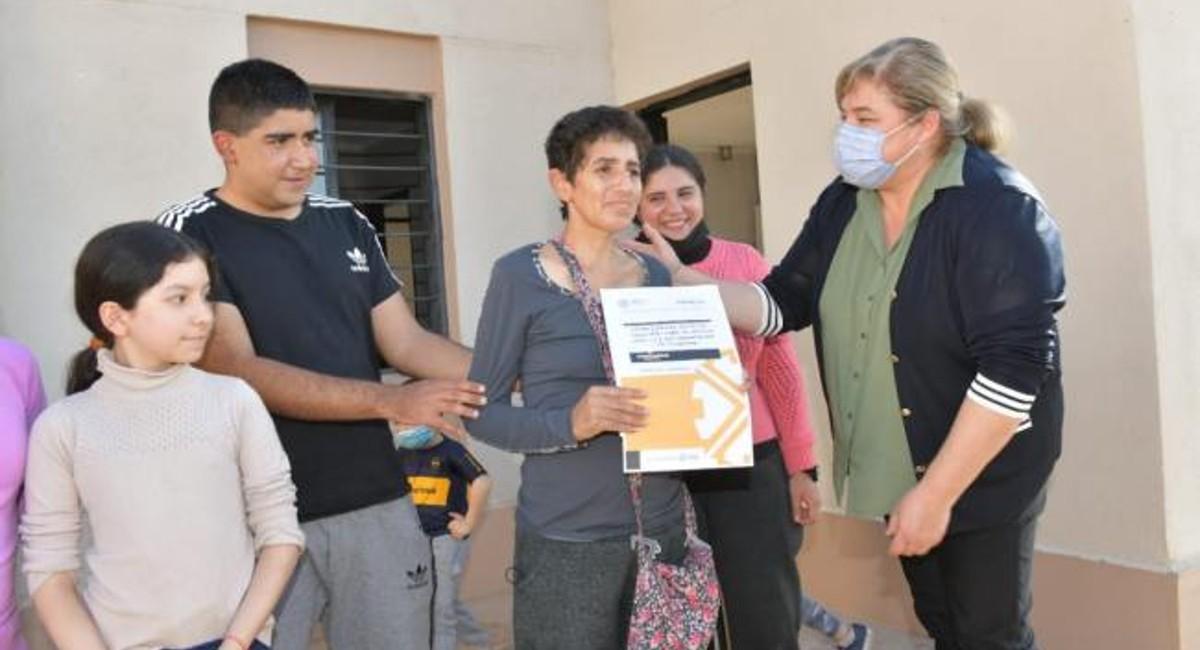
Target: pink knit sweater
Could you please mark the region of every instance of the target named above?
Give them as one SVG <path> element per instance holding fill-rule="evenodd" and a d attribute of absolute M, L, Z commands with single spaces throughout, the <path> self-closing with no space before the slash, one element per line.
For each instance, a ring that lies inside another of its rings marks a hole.
<path fill-rule="evenodd" d="M 810 421 L 803 373 L 787 334 L 765 339 L 752 337 L 734 332 L 741 362 L 753 381 L 750 395 L 753 439 L 756 444 L 777 438 L 789 476 L 815 466 L 817 462 L 813 450 L 814 433 Z M 745 244 L 712 237 L 712 247 L 706 258 L 692 267 L 717 279 L 744 281 L 759 281 L 769 273 L 771 267 L 757 250 Z"/>

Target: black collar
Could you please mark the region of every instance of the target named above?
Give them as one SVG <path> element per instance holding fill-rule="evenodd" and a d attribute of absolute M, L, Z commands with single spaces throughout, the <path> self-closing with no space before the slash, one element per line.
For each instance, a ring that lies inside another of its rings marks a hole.
<path fill-rule="evenodd" d="M 663 236 L 671 246 L 682 263 L 686 265 L 691 265 L 704 260 L 710 252 L 712 243 L 706 223 L 702 219 L 685 239 L 679 241 Z M 639 233 L 637 240 L 644 243 L 649 243 L 644 233 Z"/>

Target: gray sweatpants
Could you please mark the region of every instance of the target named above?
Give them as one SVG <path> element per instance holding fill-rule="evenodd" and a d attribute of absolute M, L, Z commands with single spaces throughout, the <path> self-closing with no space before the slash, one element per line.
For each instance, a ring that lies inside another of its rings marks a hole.
<path fill-rule="evenodd" d="M 459 540 L 446 533 L 432 538 L 435 573 L 435 590 L 433 610 L 433 650 L 456 650 L 460 641 L 469 645 L 487 645 L 487 633 L 476 620 L 473 614 L 459 598 L 461 578 L 468 559 L 470 544 L 469 540 Z"/>
<path fill-rule="evenodd" d="M 429 650 L 433 571 L 429 538 L 422 533 L 412 500 L 407 497 L 302 524 L 308 547 L 276 611 L 277 620 L 272 647 L 276 650 L 308 650 L 315 621 L 323 620 L 330 650 Z"/>

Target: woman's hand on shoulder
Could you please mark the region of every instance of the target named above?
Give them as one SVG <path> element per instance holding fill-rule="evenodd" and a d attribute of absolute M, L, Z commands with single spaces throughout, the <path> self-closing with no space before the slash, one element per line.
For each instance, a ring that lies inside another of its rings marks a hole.
<path fill-rule="evenodd" d="M 621 244 L 627 248 L 641 254 L 653 257 L 659 261 L 670 273 L 673 278 L 684 266 L 673 249 L 663 236 L 654 228 L 644 223 L 642 229 L 650 243 L 644 243 L 633 240 L 622 240 Z"/>
<path fill-rule="evenodd" d="M 611 386 L 591 386 L 573 408 L 571 414 L 572 433 L 577 441 L 582 442 L 588 440 L 608 431 L 631 433 L 638 431 L 644 427 L 648 418 L 648 410 L 639 402 L 647 396 L 641 389 L 624 388 Z"/>
<path fill-rule="evenodd" d="M 546 279 L 552 283 L 573 293 L 576 288 L 569 269 L 566 263 L 552 244 L 546 243 L 541 246 L 537 253 L 539 263 Z"/>

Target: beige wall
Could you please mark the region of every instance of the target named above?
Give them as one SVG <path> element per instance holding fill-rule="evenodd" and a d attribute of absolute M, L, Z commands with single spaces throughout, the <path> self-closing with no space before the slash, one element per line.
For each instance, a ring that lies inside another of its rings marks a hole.
<path fill-rule="evenodd" d="M 431 136 L 441 230 L 449 334 L 453 337 L 461 336 L 456 296 L 453 213 L 450 189 L 452 185 L 447 158 L 445 110 L 440 42 L 438 38 L 359 28 L 333 27 L 317 23 L 251 17 L 247 22 L 248 55 L 279 62 L 293 69 L 316 89 L 327 89 L 420 94 L 429 98 L 431 118 Z M 403 257 L 390 260 L 392 264 L 411 265 L 411 251 L 393 247 L 388 254 Z"/>
<path fill-rule="evenodd" d="M 618 102 L 632 102 L 748 61 L 752 70 L 765 248 L 769 256 L 779 257 L 794 237 L 815 195 L 835 175 L 828 154 L 831 129 L 837 118 L 831 94 L 832 80 L 840 66 L 889 37 L 916 34 L 942 43 L 958 66 L 966 93 L 999 100 L 1015 118 L 1019 139 L 1009 158 L 1037 184 L 1065 231 L 1070 302 L 1062 319 L 1068 409 L 1064 456 L 1057 470 L 1038 542 L 1043 548 L 1135 566 L 1166 570 L 1179 555 L 1168 547 L 1168 521 L 1164 509 L 1164 447 L 1176 433 L 1159 420 L 1176 414 L 1159 412 L 1159 390 L 1194 396 L 1198 384 L 1182 368 L 1163 374 L 1163 310 L 1195 310 L 1195 289 L 1184 306 L 1164 307 L 1165 293 L 1151 280 L 1151 230 L 1146 191 L 1142 113 L 1145 102 L 1139 102 L 1138 54 L 1163 62 L 1185 47 L 1188 28 L 1177 26 L 1178 40 L 1151 48 L 1136 48 L 1129 5 L 1123 0 L 1093 0 L 1056 3 L 1016 0 L 997 13 L 993 5 L 936 0 L 920 3 L 886 4 L 855 0 L 839 3 L 797 2 L 790 0 L 610 1 L 615 86 Z M 1176 323 L 1169 347 L 1195 352 L 1183 323 Z M 1173 500 L 1170 518 L 1194 521 L 1196 505 Z M 1188 293 L 1185 270 L 1174 272 L 1173 300 Z M 1167 2 L 1147 2 L 1158 21 L 1168 21 Z M 812 368 L 811 341 L 805 334 L 796 339 Z M 1161 97 L 1150 102 L 1169 111 Z"/>
<path fill-rule="evenodd" d="M 61 395 L 66 357 L 86 344 L 88 337 L 72 311 L 70 293 L 72 263 L 84 241 L 102 226 L 127 220 L 153 217 L 168 202 L 185 198 L 219 182 L 219 166 L 205 139 L 207 86 L 221 65 L 244 52 L 244 19 L 234 15 L 146 3 L 42 1 L 0 3 L 0 140 L 6 144 L 0 150 L 0 333 L 26 341 L 40 358 L 50 393 Z"/>
<path fill-rule="evenodd" d="M 1163 0 L 1133 0 L 1133 20 L 1139 75 L 1149 220 L 1150 224 L 1155 318 L 1162 435 L 1164 442 L 1168 548 L 1176 566 L 1195 569 L 1200 563 L 1200 438 L 1196 435 L 1200 412 L 1197 388 L 1200 383 L 1200 256 L 1200 139 L 1200 51 L 1197 45 L 1197 28 L 1200 24 L 1200 3 Z M 1193 642 L 1200 648 L 1200 635 L 1193 635 Z"/>
<path fill-rule="evenodd" d="M 276 0 L 31 0 L 0 3 L 0 289 L 0 333 L 28 342 L 41 359 L 52 395 L 60 394 L 66 358 L 88 338 L 70 311 L 70 267 L 85 238 L 106 224 L 152 216 L 164 205 L 220 183 L 221 171 L 207 141 L 204 105 L 208 86 L 219 67 L 248 54 L 247 17 L 260 16 L 437 37 L 440 47 L 455 287 L 461 335 L 471 341 L 491 260 L 510 248 L 553 232 L 559 222 L 545 185 L 540 143 L 555 117 L 580 104 L 612 100 L 633 102 L 746 63 L 752 67 L 763 242 L 769 256 L 779 257 L 795 235 L 813 197 L 834 174 L 827 155 L 835 113 L 829 89 L 838 66 L 884 39 L 907 33 L 942 42 L 960 68 L 966 92 L 999 100 L 1015 118 L 1019 137 L 1010 157 L 1041 189 L 1066 233 L 1070 302 L 1062 320 L 1068 397 L 1066 444 L 1039 539 L 1042 548 L 1064 555 L 1162 571 L 1194 566 L 1200 557 L 1200 444 L 1193 431 L 1200 418 L 1200 347 L 1197 343 L 1200 210 L 1200 51 L 1195 46 L 1200 6 L 1169 0 L 1014 0 L 997 14 L 989 4 L 942 0 L 897 4 L 779 0 L 522 0 L 429 2 Z M 516 482 L 512 458 L 485 451 L 500 480 L 497 503 L 511 503 Z M 1196 579 L 1180 583 L 1180 602 L 1200 599 Z M 797 336 L 816 391 L 810 337 Z"/>
<path fill-rule="evenodd" d="M 714 235 L 758 246 L 758 183 L 755 153 L 753 149 L 734 148 L 731 158 L 723 160 L 717 151 L 704 148 L 692 148 L 704 169 L 708 186 L 704 192 L 705 220 Z"/>
<path fill-rule="evenodd" d="M 491 260 L 521 244 L 550 235 L 559 223 L 555 204 L 547 188 L 541 144 L 555 118 L 585 103 L 612 101 L 606 5 L 600 0 L 519 0 L 398 3 L 386 0 L 304 1 L 112 0 L 34 0 L 0 3 L 0 158 L 0 334 L 26 341 L 40 358 L 51 395 L 60 395 L 67 357 L 88 340 L 70 309 L 70 269 L 83 242 L 101 227 L 121 221 L 153 217 L 162 207 L 220 183 L 221 170 L 207 140 L 206 109 L 207 89 L 220 67 L 248 55 L 248 17 L 282 18 L 325 25 L 326 33 L 353 39 L 387 41 L 390 33 L 437 37 L 444 104 L 443 183 L 454 242 L 447 260 L 460 335 L 472 341 Z M 304 61 L 320 83 L 360 88 L 382 83 L 394 91 L 412 79 L 411 90 L 426 90 L 424 72 L 385 57 L 352 70 Z M 499 452 L 482 452 L 499 480 L 495 502 L 512 502 L 516 487 L 516 460 Z M 261 39 L 260 51 L 272 51 Z"/>
<path fill-rule="evenodd" d="M 754 134 L 753 101 L 751 87 L 742 87 L 664 113 L 670 142 L 685 147 L 697 156 L 705 172 L 707 181 L 704 195 L 706 224 L 715 235 L 756 246 L 760 244 L 759 235 L 757 157 Z M 723 148 L 728 148 L 728 156 L 723 159 L 720 154 Z"/>

